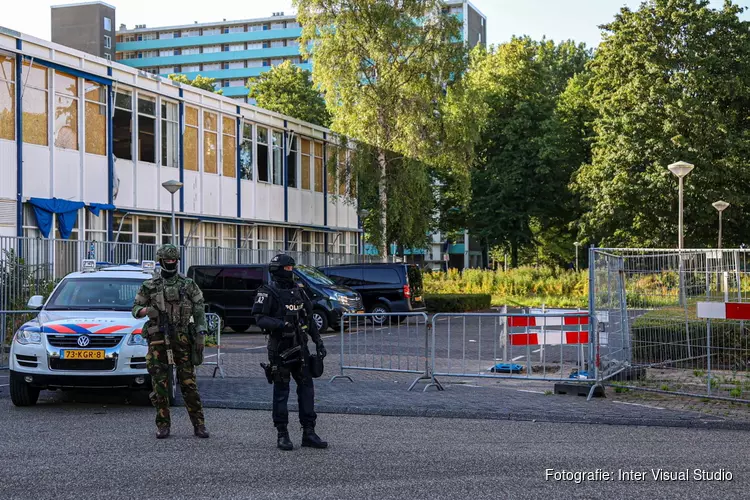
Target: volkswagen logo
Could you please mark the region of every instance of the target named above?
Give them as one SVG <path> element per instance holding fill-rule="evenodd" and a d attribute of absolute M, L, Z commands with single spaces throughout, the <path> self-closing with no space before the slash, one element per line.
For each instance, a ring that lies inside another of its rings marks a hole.
<path fill-rule="evenodd" d="M 78 346 L 83 347 L 87 347 L 90 343 L 90 339 L 89 337 L 85 335 L 81 335 L 77 340 L 77 342 Z"/>

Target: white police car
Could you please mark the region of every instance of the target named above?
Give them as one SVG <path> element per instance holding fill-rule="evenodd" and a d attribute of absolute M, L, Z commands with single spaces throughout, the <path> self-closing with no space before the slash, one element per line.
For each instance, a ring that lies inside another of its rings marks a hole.
<path fill-rule="evenodd" d="M 128 388 L 138 390 L 150 390 L 150 380 L 146 367 L 147 342 L 141 334 L 145 319 L 134 319 L 131 314 L 134 299 L 143 281 L 152 278 L 155 266 L 153 261 L 144 262 L 142 266 L 130 265 L 97 267 L 96 261 L 86 260 L 82 271 L 67 275 L 56 287 L 45 304 L 42 296 L 33 296 L 27 307 L 41 310 L 36 318 L 24 324 L 14 335 L 10 352 L 10 387 L 11 399 L 16 406 L 27 406 L 36 404 L 41 389 L 94 388 Z"/>

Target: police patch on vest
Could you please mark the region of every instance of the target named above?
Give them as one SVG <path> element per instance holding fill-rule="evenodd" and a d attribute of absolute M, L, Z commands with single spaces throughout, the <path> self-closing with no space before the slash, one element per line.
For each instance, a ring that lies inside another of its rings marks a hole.
<path fill-rule="evenodd" d="M 268 296 L 268 294 L 267 293 L 259 292 L 256 297 L 255 303 L 259 304 L 263 304 Z"/>
<path fill-rule="evenodd" d="M 292 304 L 284 306 L 290 311 L 299 311 L 303 309 L 304 308 L 304 304 L 297 304 L 295 305 Z"/>

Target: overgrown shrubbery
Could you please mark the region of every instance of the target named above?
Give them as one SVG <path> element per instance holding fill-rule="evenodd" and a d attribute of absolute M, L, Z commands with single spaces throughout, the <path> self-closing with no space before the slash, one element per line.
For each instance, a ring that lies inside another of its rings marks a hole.
<path fill-rule="evenodd" d="M 538 306 L 542 304 L 552 307 L 585 307 L 588 299 L 588 277 L 586 271 L 567 271 L 546 267 L 520 267 L 506 272 L 475 269 L 471 269 L 461 272 L 449 269 L 448 273 L 440 272 L 425 273 L 424 278 L 425 294 L 488 294 L 492 296 L 492 303 L 496 305 L 511 305 Z"/>
<path fill-rule="evenodd" d="M 445 312 L 465 312 L 485 310 L 491 308 L 492 297 L 488 294 L 427 294 L 425 297 L 425 302 L 428 312 L 432 313 Z"/>

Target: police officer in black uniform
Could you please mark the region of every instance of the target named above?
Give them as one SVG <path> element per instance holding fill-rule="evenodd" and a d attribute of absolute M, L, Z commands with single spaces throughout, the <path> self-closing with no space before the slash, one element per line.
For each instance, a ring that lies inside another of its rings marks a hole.
<path fill-rule="evenodd" d="M 290 378 L 294 378 L 297 388 L 300 421 L 303 430 L 302 447 L 326 448 L 328 444 L 315 433 L 316 415 L 314 408 L 314 385 L 310 372 L 307 339 L 308 333 L 315 344 L 318 357 L 322 359 L 327 354 L 316 324 L 312 319 L 312 304 L 303 289 L 295 284 L 293 277 L 294 260 L 290 256 L 281 254 L 272 259 L 269 268 L 272 279 L 270 283 L 259 288 L 252 310 L 257 325 L 269 335 L 268 346 L 268 358 L 271 365 L 263 365 L 269 381 L 273 383 L 273 421 L 278 433 L 277 447 L 283 450 L 292 450 L 293 446 L 288 433 L 288 411 L 287 406 Z"/>

